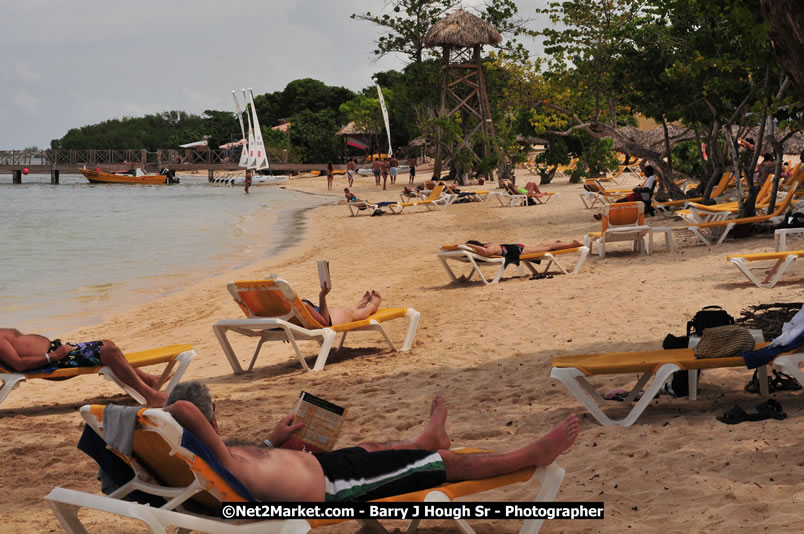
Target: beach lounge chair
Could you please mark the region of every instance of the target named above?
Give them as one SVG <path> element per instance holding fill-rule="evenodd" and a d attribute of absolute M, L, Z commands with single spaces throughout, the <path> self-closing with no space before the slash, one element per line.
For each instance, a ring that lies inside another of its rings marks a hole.
<path fill-rule="evenodd" d="M 765 222 L 773 222 L 778 219 L 780 220 L 795 198 L 795 194 L 801 184 L 799 180 L 791 185 L 790 189 L 782 202 L 777 203 L 775 210 L 769 214 L 711 222 L 694 224 L 689 225 L 688 229 L 706 245 L 718 245 L 722 243 L 733 228 L 738 225 Z"/>
<path fill-rule="evenodd" d="M 134 475 L 129 482 L 107 496 L 58 487 L 54 488 L 45 498 L 66 532 L 73 534 L 86 533 L 78 513 L 83 507 L 143 521 L 152 533 L 165 533 L 169 527 L 177 527 L 179 532 L 194 531 L 225 534 L 260 533 L 287 534 L 304 533 L 314 528 L 340 522 L 336 520 L 306 520 L 300 519 L 266 520 L 241 523 L 220 519 L 221 503 L 256 501 L 243 484 L 219 463 L 212 452 L 190 432 L 179 425 L 171 415 L 160 409 L 144 409 L 138 414 L 131 455 L 126 455 L 115 449 L 110 449 L 133 469 Z M 555 499 L 564 476 L 564 470 L 555 463 L 545 468 L 526 469 L 502 476 L 447 484 L 422 491 L 395 496 L 372 502 L 448 502 L 460 497 L 472 495 L 513 484 L 539 480 L 540 486 L 534 502 L 550 502 Z M 80 413 L 90 428 L 102 438 L 104 405 L 82 406 Z M 136 490 L 155 496 L 164 497 L 167 502 L 161 506 L 150 506 L 122 499 Z M 525 520 L 519 533 L 536 534 L 542 526 L 542 520 Z M 457 520 L 456 528 L 465 534 L 474 532 L 465 520 Z M 404 532 L 412 533 L 419 527 L 419 520 L 413 520 Z M 368 526 L 385 530 L 377 520 L 363 520 Z M 474 449 L 455 449 L 460 453 L 487 452 Z"/>
<path fill-rule="evenodd" d="M 247 317 L 246 319 L 220 320 L 212 328 L 235 374 L 252 371 L 263 344 L 267 341 L 288 341 L 293 348 L 303 368 L 310 370 L 296 340 L 317 340 L 321 345 L 312 370 L 319 371 L 323 369 L 337 334 L 342 334 L 337 350 L 343 347 L 347 333 L 359 331 L 378 331 L 394 351 L 408 351 L 412 345 L 420 315 L 414 308 L 380 308 L 378 312 L 364 320 L 330 326 L 321 325 L 314 319 L 288 282 L 278 277 L 266 280 L 230 282 L 227 287 L 233 298 Z M 250 337 L 258 337 L 259 341 L 248 368 L 244 371 L 227 337 L 229 331 Z M 408 326 L 401 350 L 397 348 L 383 328 L 381 323 L 404 317 L 408 318 Z"/>
<path fill-rule="evenodd" d="M 739 203 L 735 201 L 721 204 L 707 205 L 700 204 L 692 201 L 688 201 L 685 209 L 676 212 L 675 215 L 692 224 L 724 220 L 728 218 L 739 211 Z M 772 176 L 768 176 L 765 182 L 758 192 L 755 201 L 755 207 L 758 212 L 768 207 L 771 194 L 771 190 L 773 181 Z"/>
<path fill-rule="evenodd" d="M 116 375 L 108 366 L 63 368 L 49 371 L 39 371 L 33 370 L 20 373 L 6 368 L 0 365 L 0 381 L 4 385 L 0 389 L 0 403 L 2 403 L 11 391 L 25 379 L 35 379 L 62 380 L 82 375 L 98 374 L 109 380 L 113 381 L 140 404 L 146 404 L 145 400 L 139 393 L 123 382 Z M 162 364 L 166 364 L 159 383 L 164 383 L 170 375 L 174 368 L 178 363 L 175 373 L 165 388 L 165 393 L 169 394 L 182 377 L 190 363 L 196 354 L 190 345 L 172 345 L 155 349 L 125 354 L 127 361 L 134 367 L 141 367 Z"/>
<path fill-rule="evenodd" d="M 502 207 L 507 207 L 524 206 L 540 204 L 545 204 L 549 202 L 551 198 L 559 196 L 559 192 L 544 192 L 533 195 L 523 194 L 524 193 L 514 194 L 507 190 L 502 191 L 495 191 L 491 193 L 498 199 Z"/>
<path fill-rule="evenodd" d="M 578 193 L 586 209 L 589 209 L 598 206 L 602 206 L 616 201 L 631 193 L 633 189 L 611 190 L 605 188 L 599 179 L 584 181 L 584 191 Z"/>
<path fill-rule="evenodd" d="M 431 211 L 433 208 L 444 209 L 450 204 L 449 200 L 449 196 L 442 196 L 444 189 L 444 185 L 437 185 L 424 200 L 404 202 L 391 204 L 388 206 L 392 213 L 397 214 L 401 214 L 409 207 L 413 212 L 418 206 L 422 206 Z"/>
<path fill-rule="evenodd" d="M 468 282 L 476 274 L 487 285 L 499 282 L 505 269 L 504 258 L 500 256 L 487 257 L 475 253 L 471 247 L 464 245 L 443 245 L 437 256 L 452 282 Z M 564 274 L 577 274 L 588 255 L 589 248 L 585 246 L 534 254 L 519 255 L 520 264 L 525 266 L 532 274 L 546 274 L 554 264 L 559 271 Z M 578 252 L 578 258 L 573 269 L 569 271 L 559 262 L 557 257 Z M 471 265 L 471 270 L 467 276 L 457 276 L 448 263 L 455 262 Z M 490 280 L 486 278 L 480 268 L 480 264 L 495 266 L 497 270 L 494 276 Z"/>
<path fill-rule="evenodd" d="M 590 247 L 596 243 L 599 257 L 605 257 L 605 244 L 617 241 L 628 241 L 632 243 L 632 250 L 650 252 L 649 240 L 650 234 L 650 227 L 645 224 L 644 217 L 645 204 L 640 201 L 635 202 L 628 202 L 608 204 L 603 207 L 601 232 L 590 232 L 585 238 L 585 245 Z"/>
<path fill-rule="evenodd" d="M 737 266 L 749 280 L 753 282 L 758 288 L 773 288 L 779 280 L 785 273 L 790 264 L 800 258 L 804 258 L 804 250 L 798 250 L 796 251 L 785 251 L 762 253 L 731 255 L 727 256 L 727 260 Z M 774 262 L 768 267 L 763 267 L 769 270 L 762 280 L 755 276 L 749 264 L 753 262 Z"/>
<path fill-rule="evenodd" d="M 377 204 L 362 200 L 352 201 L 346 203 L 350 211 L 351 216 L 357 216 L 362 214 L 370 216 L 379 207 Z"/>
<path fill-rule="evenodd" d="M 551 377 L 558 379 L 565 385 L 603 426 L 631 426 L 640 416 L 658 393 L 662 385 L 678 370 L 696 371 L 701 369 L 745 367 L 745 360 L 739 356 L 720 358 L 696 359 L 692 348 L 555 357 L 552 361 Z M 619 375 L 621 374 L 639 374 L 640 378 L 623 403 L 606 401 L 594 389 L 586 377 Z M 804 348 L 798 352 L 786 353 L 777 357 L 772 363 L 797 379 L 804 385 L 804 375 L 799 368 L 804 359 Z M 624 418 L 618 420 L 612 419 L 602 411 L 603 406 L 627 406 L 634 402 L 641 391 L 642 396 Z M 694 400 L 697 387 L 697 372 L 689 372 L 690 400 Z M 767 366 L 759 367 L 759 385 L 766 385 L 762 392 L 767 395 Z M 652 377 L 649 387 L 644 388 Z"/>
<path fill-rule="evenodd" d="M 685 207 L 691 202 L 700 202 L 704 197 L 692 197 L 682 199 L 660 202 L 654 202 L 653 206 L 664 213 L 669 213 L 673 210 L 683 207 Z M 722 174 L 721 179 L 710 194 L 710 198 L 714 199 L 723 195 L 727 188 L 732 178 L 732 173 L 727 172 Z"/>

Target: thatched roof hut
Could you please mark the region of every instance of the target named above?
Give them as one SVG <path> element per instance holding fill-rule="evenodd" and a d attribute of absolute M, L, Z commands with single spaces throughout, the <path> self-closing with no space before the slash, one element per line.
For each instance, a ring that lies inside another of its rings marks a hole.
<path fill-rule="evenodd" d="M 649 131 L 642 130 L 632 126 L 625 126 L 617 129 L 618 133 L 624 137 L 648 149 L 661 152 L 664 148 L 664 129 L 660 126 Z M 691 139 L 694 139 L 694 131 L 688 128 L 671 123 L 667 125 L 671 148 L 678 142 Z M 614 150 L 628 152 L 628 149 L 614 135 Z"/>
<path fill-rule="evenodd" d="M 355 121 L 351 121 L 346 125 L 339 130 L 335 135 L 338 136 L 347 136 L 364 135 L 380 133 L 378 131 L 366 130 L 361 130 L 356 127 Z"/>
<path fill-rule="evenodd" d="M 459 9 L 454 11 L 430 27 L 424 39 L 425 47 L 435 47 L 448 46 L 465 48 L 483 44 L 495 46 L 501 43 L 502 37 L 499 31 L 487 22 L 465 10 Z"/>

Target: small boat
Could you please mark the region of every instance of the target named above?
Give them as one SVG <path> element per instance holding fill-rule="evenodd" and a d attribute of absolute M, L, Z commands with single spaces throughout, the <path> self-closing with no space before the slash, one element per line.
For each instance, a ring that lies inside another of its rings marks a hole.
<path fill-rule="evenodd" d="M 128 174 L 118 174 L 82 168 L 80 171 L 87 179 L 91 183 L 117 183 L 136 184 L 159 185 L 169 183 L 167 174 L 147 175 L 140 169 L 136 169 L 134 175 Z"/>

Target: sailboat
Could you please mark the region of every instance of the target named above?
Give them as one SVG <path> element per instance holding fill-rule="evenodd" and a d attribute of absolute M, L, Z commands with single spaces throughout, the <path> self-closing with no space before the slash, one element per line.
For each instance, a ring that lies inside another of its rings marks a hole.
<path fill-rule="evenodd" d="M 234 90 L 232 90 L 232 94 L 234 99 L 238 118 L 240 123 L 241 129 L 242 139 L 247 140 L 245 132 L 242 114 L 236 94 Z M 241 151 L 241 154 L 238 166 L 241 167 L 246 168 L 248 163 L 249 151 L 249 146 L 246 140 L 246 143 Z"/>
<path fill-rule="evenodd" d="M 249 94 L 254 127 L 254 138 L 256 153 L 254 156 L 255 160 L 255 164 L 254 168 L 258 171 L 270 169 L 261 131 L 254 101 L 253 90 L 249 88 Z"/>
<path fill-rule="evenodd" d="M 255 139 L 254 130 L 251 119 L 251 113 L 249 110 L 249 101 L 245 89 L 242 89 L 245 105 L 249 131 L 248 136 L 248 156 L 246 164 L 246 169 L 254 169 L 256 165 L 255 148 Z"/>

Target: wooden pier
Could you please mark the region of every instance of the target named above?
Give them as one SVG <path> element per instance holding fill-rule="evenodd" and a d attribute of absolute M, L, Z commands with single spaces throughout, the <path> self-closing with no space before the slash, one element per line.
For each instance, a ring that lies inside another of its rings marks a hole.
<path fill-rule="evenodd" d="M 55 149 L 38 152 L 19 150 L 0 151 L 0 174 L 12 174 L 12 183 L 18 184 L 22 183 L 24 168 L 31 174 L 51 174 L 51 183 L 58 184 L 61 173 L 70 174 L 79 174 L 79 168 L 99 168 L 105 171 L 122 171 L 139 168 L 149 173 L 155 173 L 164 168 L 179 172 L 188 171 L 208 170 L 210 179 L 215 171 L 223 172 L 241 170 L 239 166 L 239 153 L 229 150 L 178 150 L 170 149 L 153 151 L 137 150 L 60 150 Z M 295 173 L 326 169 L 326 164 L 296 164 L 270 161 L 270 170 L 280 173 Z M 345 165 L 335 165 L 335 168 L 345 168 Z"/>

